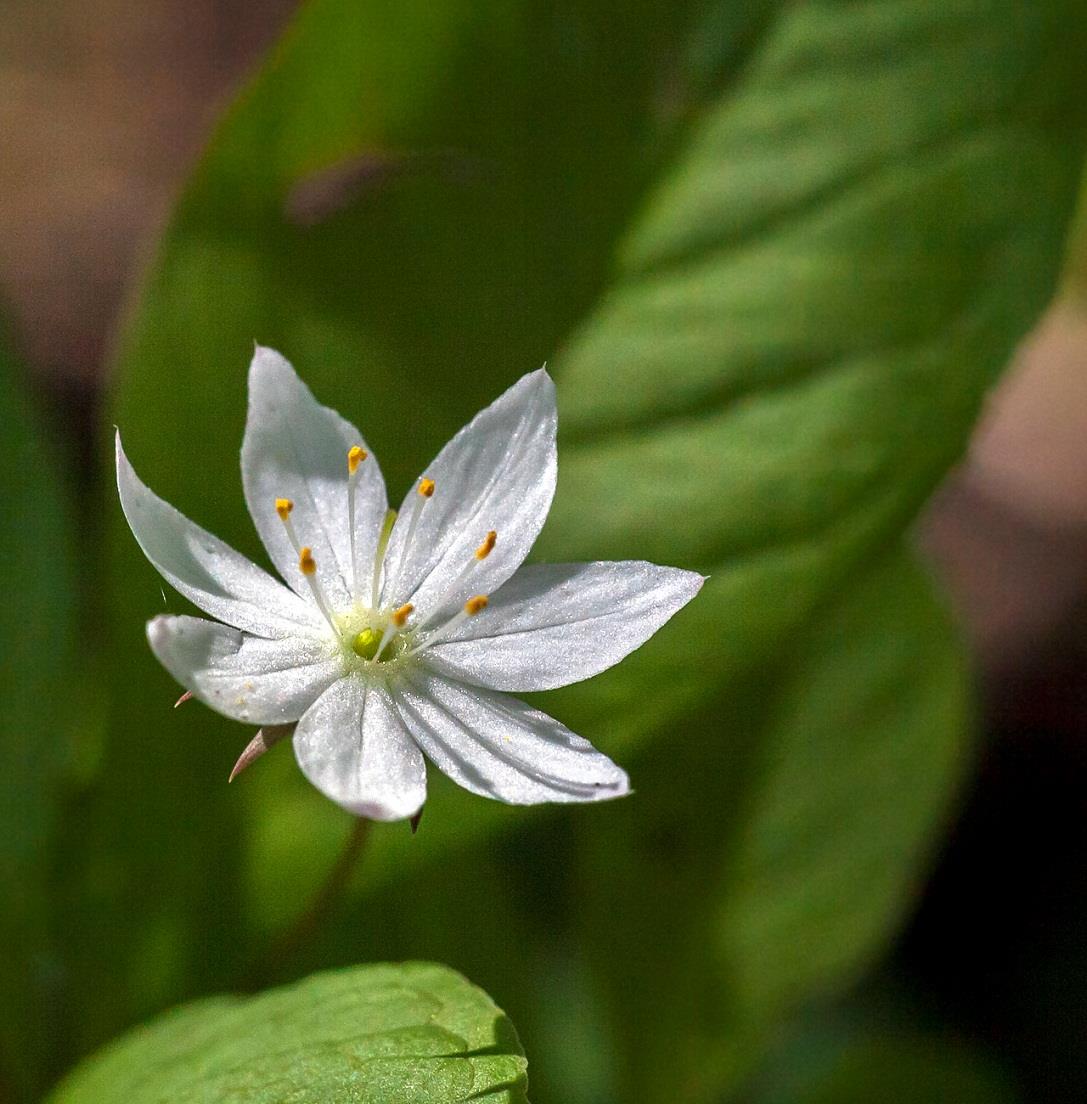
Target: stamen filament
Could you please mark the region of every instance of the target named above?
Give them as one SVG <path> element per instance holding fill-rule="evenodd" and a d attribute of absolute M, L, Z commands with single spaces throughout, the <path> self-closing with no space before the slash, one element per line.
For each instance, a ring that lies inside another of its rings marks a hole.
<path fill-rule="evenodd" d="M 403 571 L 409 555 L 423 505 L 433 496 L 435 489 L 435 482 L 428 478 L 421 478 L 417 488 L 417 496 L 414 502 L 406 538 L 401 548 L 395 576 L 388 592 L 389 601 L 394 600 L 403 575 Z"/>
<path fill-rule="evenodd" d="M 353 600 L 358 601 L 358 570 L 356 544 L 356 508 L 355 503 L 357 486 L 359 479 L 358 472 L 361 464 L 368 456 L 367 452 L 356 444 L 347 453 L 347 463 L 349 476 L 348 483 L 348 516 L 351 566 L 351 592 Z"/>
<path fill-rule="evenodd" d="M 317 605 L 334 633 L 338 635 L 339 631 L 332 615 L 331 610 L 316 574 L 317 566 L 310 547 L 305 546 L 300 549 L 299 560 L 299 568 L 306 580 Z"/>
<path fill-rule="evenodd" d="M 379 602 L 381 577 L 384 561 L 392 531 L 397 515 L 395 510 L 389 509 L 386 513 L 375 552 L 371 586 L 371 607 L 376 608 Z"/>
<path fill-rule="evenodd" d="M 447 621 L 432 633 L 422 642 L 404 654 L 403 658 L 407 659 L 443 641 L 457 629 L 464 621 L 481 613 L 488 606 L 488 597 L 484 595 L 476 595 L 468 600 L 462 608 Z"/>

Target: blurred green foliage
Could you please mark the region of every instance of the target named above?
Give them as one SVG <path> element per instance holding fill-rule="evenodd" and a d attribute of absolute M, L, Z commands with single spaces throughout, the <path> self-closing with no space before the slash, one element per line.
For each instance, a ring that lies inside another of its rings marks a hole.
<path fill-rule="evenodd" d="M 3 504 L 7 519 L 5 546 L 0 562 L 0 690 L 3 713 L 0 738 L 0 944 L 8 949 L 0 976 L 0 1100 L 8 1078 L 14 1089 L 29 1091 L 40 1075 L 54 1022 L 48 997 L 57 980 L 46 929 L 52 920 L 49 897 L 50 851 L 70 748 L 67 704 L 77 691 L 73 663 L 77 627 L 73 578 L 74 535 L 61 475 L 58 446 L 48 444 L 38 413 L 32 410 L 14 361 L 0 334 L 0 454 L 3 458 Z"/>
<path fill-rule="evenodd" d="M 951 1040 L 884 1026 L 864 1028 L 838 1022 L 818 1030 L 799 1031 L 774 1053 L 773 1067 L 758 1080 L 748 1104 L 870 1104 L 874 1101 L 962 1104 L 1011 1104 L 1017 1098 L 1004 1072 L 993 1061 L 978 1055 L 960 1040 Z"/>
<path fill-rule="evenodd" d="M 592 962 L 609 989 L 613 1022 L 624 1043 L 625 1099 L 667 1100 L 680 1079 L 684 1099 L 718 1100 L 722 1087 L 741 1083 L 790 1014 L 813 997 L 853 980 L 879 951 L 911 897 L 910 873 L 918 871 L 943 817 L 949 787 L 961 772 L 967 706 L 963 663 L 945 615 L 931 596 L 929 582 L 904 553 L 897 552 L 865 573 L 768 675 L 754 675 L 713 709 L 688 721 L 693 736 L 676 745 L 662 740 L 644 768 L 649 778 L 676 779 L 645 788 L 600 831 L 581 825 L 580 915 Z"/>
<path fill-rule="evenodd" d="M 642 651 L 601 679 L 546 696 L 544 706 L 630 768 L 637 794 L 616 806 L 553 812 L 492 806 L 435 779 L 420 835 L 381 828 L 341 916 L 285 973 L 373 958 L 428 956 L 462 969 L 509 1010 L 529 1045 L 537 1100 L 719 1101 L 738 1091 L 793 1011 L 848 987 L 892 937 L 946 815 L 968 751 L 966 666 L 942 612 L 902 538 L 917 509 L 961 451 L 986 390 L 1052 291 L 1082 161 L 1086 14 L 1071 0 L 678 3 L 313 0 L 223 122 L 181 199 L 122 345 L 113 410 L 134 463 L 159 494 L 247 553 L 260 555 L 241 501 L 236 460 L 244 416 L 244 371 L 254 338 L 283 350 L 321 397 L 360 425 L 380 456 L 394 498 L 455 428 L 520 374 L 548 360 L 560 385 L 560 485 L 537 555 L 546 559 L 648 558 L 709 573 L 702 595 Z M 145 648 L 143 622 L 162 607 L 159 583 L 113 508 L 100 643 L 109 656 L 107 744 L 58 845 L 53 905 L 65 917 L 56 1000 L 66 1015 L 62 1063 L 172 1001 L 231 987 L 257 948 L 302 907 L 347 832 L 346 818 L 305 784 L 282 749 L 228 790 L 223 781 L 248 733 L 195 706 L 172 712 L 176 690 Z"/>
<path fill-rule="evenodd" d="M 445 967 L 409 962 L 398 966 L 378 965 L 316 975 L 296 985 L 250 998 L 211 998 L 172 1012 L 115 1044 L 80 1069 L 50 1098 L 57 1104 L 194 1104 L 209 1101 L 236 1101 L 251 1104 L 327 1104 L 332 1100 L 349 1100 L 364 1104 L 454 1104 L 472 1099 L 494 1104 L 525 1104 L 525 1060 L 514 1028 L 485 994 Z"/>
<path fill-rule="evenodd" d="M 1087 308 L 1087 176 L 1085 176 L 1081 187 L 1077 211 L 1070 234 L 1066 268 L 1064 274 L 1063 289 L 1066 293 L 1065 298 L 1081 310 Z"/>

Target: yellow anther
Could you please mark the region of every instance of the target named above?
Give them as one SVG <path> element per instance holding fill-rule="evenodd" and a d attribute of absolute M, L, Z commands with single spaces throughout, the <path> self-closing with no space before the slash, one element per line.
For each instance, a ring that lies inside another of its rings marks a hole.
<path fill-rule="evenodd" d="M 488 532 L 483 542 L 477 549 L 474 556 L 481 561 L 487 558 L 495 546 L 497 534 L 494 530 Z"/>
<path fill-rule="evenodd" d="M 488 598 L 484 595 L 478 595 L 469 599 L 466 603 L 464 607 L 465 612 L 470 616 L 475 616 L 488 606 Z"/>
<path fill-rule="evenodd" d="M 418 494 L 424 498 L 430 498 L 434 493 L 435 489 L 435 485 L 434 481 L 428 478 L 422 478 L 419 483 L 418 488 Z"/>
<path fill-rule="evenodd" d="M 299 561 L 299 568 L 304 575 L 311 576 L 315 574 L 317 569 L 316 562 L 312 554 L 312 550 L 310 546 L 303 546 L 300 552 Z"/>
<path fill-rule="evenodd" d="M 407 603 L 398 608 L 392 615 L 392 621 L 398 628 L 402 628 L 413 611 L 414 607 L 411 603 Z"/>
<path fill-rule="evenodd" d="M 368 454 L 364 449 L 357 445 L 351 447 L 348 452 L 347 457 L 348 470 L 350 475 L 354 475 L 361 463 L 367 458 Z"/>
<path fill-rule="evenodd" d="M 275 501 L 275 508 L 278 515 L 283 522 L 287 521 L 294 507 L 293 501 L 288 498 L 277 498 Z"/>

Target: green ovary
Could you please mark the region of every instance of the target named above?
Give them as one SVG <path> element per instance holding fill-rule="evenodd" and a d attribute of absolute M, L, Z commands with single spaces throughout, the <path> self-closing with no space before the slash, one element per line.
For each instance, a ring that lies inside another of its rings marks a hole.
<path fill-rule="evenodd" d="M 351 640 L 351 648 L 354 654 L 364 660 L 371 661 L 377 658 L 381 664 L 396 658 L 404 651 L 406 643 L 405 637 L 390 627 L 386 629 L 367 627 L 356 634 Z M 382 650 L 381 646 L 386 633 L 392 633 L 392 637 Z M 380 648 L 381 654 L 377 656 Z"/>
<path fill-rule="evenodd" d="M 376 631 L 368 627 L 356 634 L 351 643 L 352 650 L 359 657 L 366 660 L 372 660 L 376 654 L 384 635 L 381 630 Z"/>

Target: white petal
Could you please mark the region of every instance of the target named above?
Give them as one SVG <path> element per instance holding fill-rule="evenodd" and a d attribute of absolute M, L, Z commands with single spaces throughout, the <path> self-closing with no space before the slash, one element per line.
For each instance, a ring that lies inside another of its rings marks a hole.
<path fill-rule="evenodd" d="M 342 662 L 330 641 L 308 638 L 269 640 L 195 617 L 162 615 L 148 623 L 147 634 L 152 650 L 171 674 L 205 704 L 233 719 L 260 725 L 281 724 L 296 721 L 327 687 L 342 675 Z"/>
<path fill-rule="evenodd" d="M 531 691 L 551 689 L 587 679 L 610 667 L 644 643 L 699 591 L 705 578 L 696 573 L 635 560 L 565 565 L 535 565 L 522 567 L 492 598 L 484 612 L 465 621 L 447 642 L 440 643 L 423 653 L 427 663 L 453 678 L 498 690 Z"/>
<path fill-rule="evenodd" d="M 117 479 L 121 505 L 132 532 L 149 560 L 174 588 L 206 612 L 228 624 L 269 638 L 315 632 L 322 621 L 316 607 L 305 602 L 260 568 L 155 495 L 139 479 L 124 454 L 119 432 L 116 438 Z"/>
<path fill-rule="evenodd" d="M 300 768 L 315 787 L 352 814 L 389 822 L 413 816 L 421 807 L 426 797 L 425 764 L 421 752 L 404 728 L 384 689 L 366 684 L 361 677 L 351 676 L 334 683 L 300 719 L 292 740 Z"/>
<path fill-rule="evenodd" d="M 469 791 L 513 804 L 595 801 L 627 794 L 629 785 L 626 773 L 587 742 L 549 716 L 503 694 L 467 687 L 423 670 L 400 683 L 395 690 L 395 703 L 416 742 L 442 771 Z"/>
<path fill-rule="evenodd" d="M 529 553 L 550 508 L 556 482 L 556 413 L 554 383 L 543 369 L 525 376 L 457 433 L 424 472 L 437 487 L 422 509 L 417 530 L 405 557 L 405 543 L 418 493 L 413 487 L 402 505 L 390 542 L 384 599 L 386 606 L 412 601 L 419 619 L 428 618 L 457 574 L 468 565 L 474 565 L 470 574 L 443 605 L 453 611 L 471 595 L 495 591 L 516 569 Z M 474 561 L 474 553 L 491 529 L 497 532 L 497 544 L 485 561 Z"/>
<path fill-rule="evenodd" d="M 349 606 L 352 572 L 349 529 L 347 453 L 353 445 L 366 446 L 358 430 L 332 409 L 320 405 L 286 360 L 273 350 L 257 347 L 249 370 L 249 404 L 241 457 L 243 483 L 248 506 L 260 536 L 280 574 L 298 594 L 308 595 L 308 585 L 298 568 L 298 556 L 275 509 L 276 498 L 289 498 L 295 505 L 290 519 L 300 544 L 312 547 L 320 580 L 335 609 Z M 385 485 L 376 459 L 371 452 L 359 467 L 356 490 L 356 547 L 360 578 L 369 582 L 376 543 L 387 506 Z"/>

